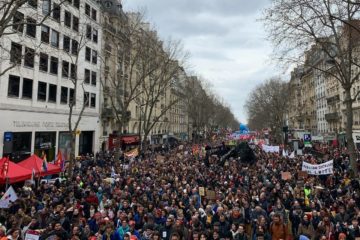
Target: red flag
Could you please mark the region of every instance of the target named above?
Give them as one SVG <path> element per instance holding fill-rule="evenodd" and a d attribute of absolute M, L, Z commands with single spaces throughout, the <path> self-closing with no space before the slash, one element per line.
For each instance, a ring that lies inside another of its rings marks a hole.
<path fill-rule="evenodd" d="M 62 161 L 62 154 L 60 148 L 58 151 L 57 157 L 55 163 L 55 165 L 59 166 L 60 167 L 61 167 Z"/>
<path fill-rule="evenodd" d="M 1 172 L 2 176 L 6 177 L 8 173 L 9 163 L 9 157 L 6 157 L 4 163 L 2 167 L 2 171 Z"/>

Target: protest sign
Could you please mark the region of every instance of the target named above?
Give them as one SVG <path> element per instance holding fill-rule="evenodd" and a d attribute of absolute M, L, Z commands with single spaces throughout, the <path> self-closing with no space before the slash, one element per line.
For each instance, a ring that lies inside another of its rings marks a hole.
<path fill-rule="evenodd" d="M 262 147 L 263 151 L 267 152 L 268 153 L 279 153 L 280 149 L 279 146 L 275 146 L 263 145 Z"/>
<path fill-rule="evenodd" d="M 11 202 L 15 202 L 18 198 L 17 195 L 12 186 L 10 186 L 0 200 L 0 208 L 8 208 Z"/>
<path fill-rule="evenodd" d="M 205 188 L 203 187 L 199 187 L 199 195 L 201 196 L 205 196 Z"/>
<path fill-rule="evenodd" d="M 216 192 L 212 190 L 208 190 L 207 188 L 206 193 L 206 198 L 210 200 L 215 200 L 216 198 Z"/>
<path fill-rule="evenodd" d="M 303 179 L 308 177 L 308 173 L 305 171 L 298 171 L 298 177 L 299 179 Z"/>
<path fill-rule="evenodd" d="M 312 164 L 305 162 L 303 162 L 302 167 L 302 171 L 306 171 L 309 175 L 324 175 L 333 174 L 333 160 L 331 160 L 321 164 Z"/>
<path fill-rule="evenodd" d="M 40 234 L 37 232 L 33 230 L 29 230 L 26 232 L 25 239 L 26 240 L 39 240 L 40 238 Z"/>
<path fill-rule="evenodd" d="M 282 180 L 290 180 L 292 177 L 290 172 L 281 172 L 281 176 Z"/>

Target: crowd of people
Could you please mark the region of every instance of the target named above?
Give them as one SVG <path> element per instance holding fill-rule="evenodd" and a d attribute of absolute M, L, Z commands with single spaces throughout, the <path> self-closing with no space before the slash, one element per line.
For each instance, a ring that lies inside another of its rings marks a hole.
<path fill-rule="evenodd" d="M 323 240 L 344 239 L 356 240 L 360 239 L 360 189 L 358 179 L 350 176 L 348 156 L 344 153 L 328 152 L 330 159 L 334 159 L 334 173 L 330 175 L 316 176 L 300 174 L 302 161 L 321 162 L 326 160 L 308 155 L 298 156 L 294 158 L 285 157 L 280 154 L 263 152 L 259 147 L 255 147 L 256 163 L 247 163 L 237 158 L 230 158 L 219 165 L 219 157 L 206 155 L 201 157 L 193 153 L 191 144 L 161 153 L 147 152 L 139 158 L 128 160 L 116 160 L 113 154 L 108 152 L 85 156 L 76 163 L 73 179 L 60 178 L 53 183 L 35 183 L 28 182 L 23 186 L 18 184 L 13 186 L 19 198 L 7 209 L 0 209 L 0 239 L 21 240 L 30 230 L 40 235 L 39 239 L 84 240 L 148 240 L 152 239 L 175 240 L 214 240 L 219 239 L 252 240 L 325 239 Z M 291 172 L 291 177 L 286 179 L 282 178 L 282 172 Z"/>

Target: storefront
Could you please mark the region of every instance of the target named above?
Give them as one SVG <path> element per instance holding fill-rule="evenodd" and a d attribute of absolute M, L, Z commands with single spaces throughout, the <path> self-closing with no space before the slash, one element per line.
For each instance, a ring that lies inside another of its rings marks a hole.
<path fill-rule="evenodd" d="M 88 154 L 93 153 L 93 148 L 94 132 L 92 131 L 82 131 L 80 135 L 79 144 L 79 153 L 80 155 L 84 155 Z"/>
<path fill-rule="evenodd" d="M 65 159 L 69 159 L 71 150 L 71 135 L 68 131 L 68 115 L 59 113 L 35 112 L 2 110 L 2 115 L 0 122 L 0 157 L 9 155 L 13 155 L 15 159 L 19 158 L 21 160 L 34 153 L 40 156 L 45 153 L 48 161 L 53 161 L 60 149 Z M 98 115 L 94 114 L 83 115 L 78 128 L 80 134 L 76 134 L 75 149 L 75 155 L 97 152 L 100 146 L 100 128 Z"/>
<path fill-rule="evenodd" d="M 49 132 L 35 132 L 35 144 L 34 153 L 38 156 L 43 157 L 44 153 L 46 156 L 47 161 L 54 161 L 54 160 L 56 156 L 56 131 L 53 131 Z"/>
<path fill-rule="evenodd" d="M 31 152 L 31 146 L 32 132 L 6 132 L 4 133 L 3 154 L 5 156 L 9 156 L 13 161 L 17 162 L 22 160 L 30 156 Z"/>
<path fill-rule="evenodd" d="M 109 150 L 113 150 L 117 147 L 120 147 L 121 145 L 122 150 L 125 151 L 130 148 L 141 145 L 140 144 L 140 136 L 136 134 L 125 134 L 118 136 L 120 135 L 114 134 L 109 134 Z"/>

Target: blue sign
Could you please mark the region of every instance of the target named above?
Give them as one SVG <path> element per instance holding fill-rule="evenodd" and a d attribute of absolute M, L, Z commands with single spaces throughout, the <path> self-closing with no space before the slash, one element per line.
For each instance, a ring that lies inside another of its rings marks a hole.
<path fill-rule="evenodd" d="M 311 134 L 304 134 L 304 142 L 311 142 Z"/>
<path fill-rule="evenodd" d="M 5 132 L 4 135 L 4 142 L 11 142 L 13 138 L 13 133 L 11 132 Z"/>

